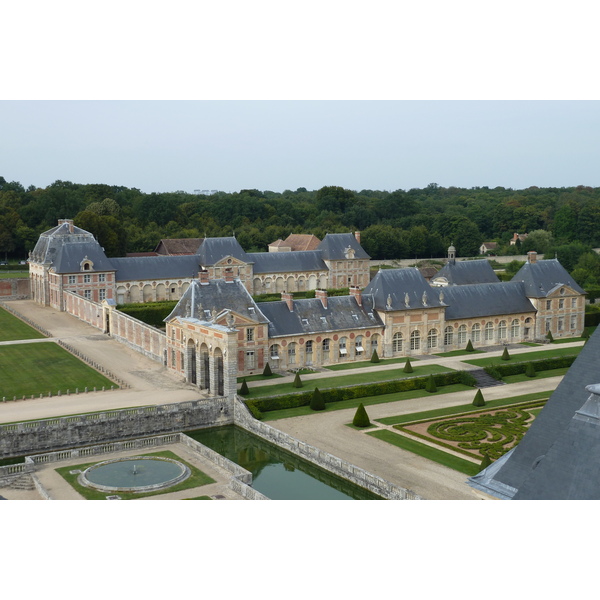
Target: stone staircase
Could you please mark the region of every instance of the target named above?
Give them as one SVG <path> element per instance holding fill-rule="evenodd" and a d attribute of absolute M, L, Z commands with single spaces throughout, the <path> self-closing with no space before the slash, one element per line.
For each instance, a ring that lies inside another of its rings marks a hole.
<path fill-rule="evenodd" d="M 469 374 L 470 374 L 475 378 L 476 382 L 476 387 L 480 388 L 484 388 L 502 385 L 505 385 L 505 383 L 494 378 L 487 373 L 482 369 L 475 369 L 473 370 L 469 370 Z"/>
<path fill-rule="evenodd" d="M 3 478 L 0 482 L 0 486 L 11 489 L 20 490 L 32 490 L 36 488 L 30 474 L 28 473 L 24 473 L 17 476 L 11 477 L 7 477 Z"/>

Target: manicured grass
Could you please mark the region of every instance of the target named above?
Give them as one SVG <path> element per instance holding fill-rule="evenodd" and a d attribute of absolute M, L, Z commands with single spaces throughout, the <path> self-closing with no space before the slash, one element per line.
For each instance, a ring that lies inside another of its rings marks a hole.
<path fill-rule="evenodd" d="M 314 390 L 316 386 L 321 390 L 331 388 L 402 379 L 409 377 L 420 377 L 427 375 L 453 371 L 453 369 L 434 364 L 413 367 L 414 372 L 409 374 L 405 373 L 400 369 L 377 371 L 372 371 L 344 376 L 331 377 L 315 379 L 308 375 L 301 376 L 303 388 L 294 388 L 292 382 L 273 385 L 252 387 L 247 398 L 255 398 L 280 395 L 303 391 L 304 392 Z"/>
<path fill-rule="evenodd" d="M 540 379 L 559 376 L 564 376 L 570 367 L 565 367 L 563 368 L 541 371 L 536 373 L 536 377 L 534 378 L 527 377 L 525 374 L 507 375 L 502 377 L 502 381 L 508 384 L 525 382 L 526 381 L 530 381 L 534 379 Z"/>
<path fill-rule="evenodd" d="M 341 370 L 346 370 L 360 368 L 378 367 L 383 365 L 400 363 L 405 365 L 407 358 L 405 357 L 401 358 L 385 359 L 380 359 L 379 363 L 373 363 L 368 360 L 358 362 L 346 363 L 342 363 L 325 367 L 328 370 L 336 371 Z M 411 361 L 411 365 L 413 360 L 418 360 L 413 358 Z"/>
<path fill-rule="evenodd" d="M 333 411 L 346 409 L 357 408 L 361 403 L 366 407 L 371 405 L 388 403 L 424 397 L 434 396 L 456 392 L 470 390 L 474 388 L 461 384 L 453 384 L 439 387 L 437 392 L 430 393 L 423 389 L 379 395 L 334 402 L 326 403 L 325 411 L 314 412 L 309 406 L 304 406 L 293 408 L 270 411 L 263 413 L 263 421 L 271 421 L 285 418 L 315 414 L 320 414 Z"/>
<path fill-rule="evenodd" d="M 465 475 L 470 476 L 476 475 L 481 469 L 479 464 L 460 458 L 448 453 L 429 446 L 388 430 L 378 430 L 380 431 L 368 432 L 366 434 L 403 449 L 465 474 Z"/>
<path fill-rule="evenodd" d="M 527 362 L 548 358 L 571 355 L 576 355 L 581 351 L 582 347 L 566 348 L 553 348 L 549 350 L 540 351 L 536 352 L 514 353 L 510 355 L 510 359 L 507 361 L 502 360 L 500 356 L 495 357 L 462 361 L 465 363 L 483 367 L 495 364 L 503 364 Z"/>
<path fill-rule="evenodd" d="M 436 356 L 443 357 L 452 357 L 456 356 L 469 355 L 485 353 L 484 351 L 478 350 L 469 351 L 463 350 L 454 350 L 456 351 L 451 351 L 442 353 L 438 353 L 434 355 Z"/>
<path fill-rule="evenodd" d="M 524 346 L 533 347 L 537 347 L 542 346 L 542 344 L 531 342 L 521 342 L 520 345 Z"/>
<path fill-rule="evenodd" d="M 538 392 L 494 400 L 486 401 L 485 407 L 476 407 L 471 404 L 443 408 L 402 415 L 387 417 L 374 420 L 377 422 L 386 425 L 395 425 L 443 417 L 472 412 L 479 412 L 484 410 L 526 403 L 534 401 L 547 399 L 551 395 L 551 391 Z M 485 389 L 483 392 L 485 399 Z"/>
<path fill-rule="evenodd" d="M 77 481 L 78 475 L 69 473 L 73 470 L 79 470 L 83 471 L 87 468 L 103 460 L 100 455 L 96 461 L 74 466 L 56 468 L 56 472 L 60 474 L 75 490 L 85 498 L 89 500 L 105 500 L 107 496 L 117 494 L 124 500 L 132 499 L 169 493 L 202 486 L 216 481 L 195 467 L 183 460 L 177 455 L 169 451 L 156 452 L 140 454 L 139 456 L 157 456 L 169 458 L 177 460 L 190 468 L 191 474 L 186 480 L 175 486 L 162 490 L 146 493 L 141 493 L 103 492 L 82 486 Z"/>
<path fill-rule="evenodd" d="M 283 377 L 283 375 L 274 373 L 270 376 L 266 376 L 261 374 L 246 376 L 238 377 L 236 382 L 241 384 L 244 379 L 248 382 L 254 381 L 269 380 Z"/>
<path fill-rule="evenodd" d="M 34 339 L 40 339 L 45 337 L 45 336 L 2 308 L 0 308 L 0 341 L 8 341 Z"/>
<path fill-rule="evenodd" d="M 69 389 L 73 394 L 78 387 L 81 393 L 86 386 L 91 391 L 95 386 L 99 391 L 103 386 L 108 390 L 112 384 L 117 389 L 116 384 L 69 353 L 57 344 L 51 342 L 47 343 L 20 344 L 0 346 L 0 396 L 12 400 L 13 396 L 21 397 L 42 394 L 47 395 L 50 391 L 54 396 L 60 390 L 64 395 Z"/>
<path fill-rule="evenodd" d="M 17 278 L 29 278 L 29 271 L 9 271 L 5 272 L 0 272 L 0 279 Z"/>

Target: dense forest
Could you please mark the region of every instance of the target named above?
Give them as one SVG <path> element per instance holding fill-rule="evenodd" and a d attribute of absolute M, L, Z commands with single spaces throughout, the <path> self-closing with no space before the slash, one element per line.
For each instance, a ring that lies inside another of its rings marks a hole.
<path fill-rule="evenodd" d="M 170 193 L 142 193 L 139 189 L 101 184 L 80 184 L 59 180 L 44 188 L 28 187 L 0 177 L 0 257 L 25 258 L 34 245 L 40 233 L 56 225 L 59 218 L 74 218 L 75 224 L 95 234 L 109 256 L 122 256 L 127 252 L 152 251 L 161 238 L 177 238 L 234 235 L 246 251 L 266 251 L 268 244 L 291 233 L 312 233 L 322 239 L 325 234 L 360 230 L 362 244 L 373 259 L 411 258 L 419 259 L 444 257 L 450 243 L 456 245 L 458 256 L 476 256 L 482 241 L 500 242 L 498 254 L 521 254 L 532 249 L 542 253 L 556 253 L 569 270 L 575 269 L 581 256 L 600 244 L 600 189 L 582 186 L 567 188 L 529 188 L 521 190 L 500 187 L 446 188 L 433 183 L 422 189 L 387 191 L 363 190 L 358 192 L 331 185 L 312 192 L 302 188 L 277 192 L 248 189 L 233 193 L 218 192 L 207 196 L 178 191 Z M 530 234 L 527 240 L 518 246 L 509 246 L 508 242 L 515 232 Z"/>

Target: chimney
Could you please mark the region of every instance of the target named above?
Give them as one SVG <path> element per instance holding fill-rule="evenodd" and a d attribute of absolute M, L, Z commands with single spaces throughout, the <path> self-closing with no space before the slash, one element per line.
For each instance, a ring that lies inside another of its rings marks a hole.
<path fill-rule="evenodd" d="M 59 226 L 66 223 L 67 225 L 68 223 L 70 233 L 73 233 L 74 225 L 74 221 L 71 219 L 60 219 L 59 218 L 58 223 Z"/>
<path fill-rule="evenodd" d="M 226 269 L 225 272 L 225 282 L 230 283 L 234 281 L 234 274 L 232 270 L 230 269 Z"/>
<path fill-rule="evenodd" d="M 315 298 L 320 300 L 324 308 L 327 309 L 328 298 L 327 291 L 328 290 L 320 289 L 316 289 L 315 292 Z"/>
<path fill-rule="evenodd" d="M 536 263 L 537 259 L 537 252 L 535 251 L 529 251 L 527 254 L 528 259 L 526 260 L 531 264 Z"/>
<path fill-rule="evenodd" d="M 286 302 L 287 306 L 291 313 L 292 311 L 293 313 L 293 294 L 288 292 L 282 292 L 281 295 L 281 299 Z"/>
<path fill-rule="evenodd" d="M 209 274 L 207 270 L 203 270 L 199 271 L 199 280 L 201 285 L 205 285 L 209 284 Z"/>
<path fill-rule="evenodd" d="M 351 286 L 349 290 L 350 296 L 354 297 L 358 305 L 358 306 L 362 307 L 362 292 L 359 286 Z"/>
<path fill-rule="evenodd" d="M 361 237 L 361 232 L 359 231 L 355 231 L 354 234 L 355 238 L 360 245 Z"/>

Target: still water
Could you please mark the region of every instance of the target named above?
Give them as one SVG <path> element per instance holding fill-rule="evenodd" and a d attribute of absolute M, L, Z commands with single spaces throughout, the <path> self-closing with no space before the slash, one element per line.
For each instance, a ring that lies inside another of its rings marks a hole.
<path fill-rule="evenodd" d="M 186 434 L 251 472 L 253 476 L 253 488 L 274 500 L 341 500 L 364 499 L 382 499 L 369 491 L 328 473 L 309 463 L 253 435 L 242 429 L 232 425 L 218 428 L 192 431 Z"/>

